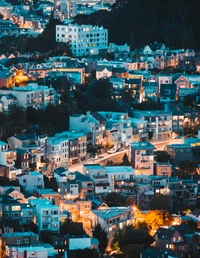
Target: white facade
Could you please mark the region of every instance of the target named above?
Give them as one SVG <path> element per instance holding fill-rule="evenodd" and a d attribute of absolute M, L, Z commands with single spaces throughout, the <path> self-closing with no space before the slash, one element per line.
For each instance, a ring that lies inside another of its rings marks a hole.
<path fill-rule="evenodd" d="M 86 237 L 82 237 L 78 238 L 77 237 L 71 238 L 69 238 L 69 250 L 73 250 L 82 249 L 89 248 L 90 250 L 91 246 L 91 238 L 87 236 Z"/>
<path fill-rule="evenodd" d="M 43 189 L 44 187 L 43 174 L 42 174 L 38 172 L 26 172 L 16 176 L 18 180 L 20 185 L 23 187 L 24 191 L 28 191 L 29 193 L 33 193 L 34 190 Z"/>
<path fill-rule="evenodd" d="M 2 95 L 3 94 L 12 94 L 15 98 L 16 96 L 19 105 L 25 107 L 23 108 L 32 107 L 36 109 L 41 109 L 45 108 L 50 104 L 55 105 L 56 98 L 56 94 L 55 89 L 51 87 L 38 85 L 37 83 L 31 83 L 26 86 L 20 87 L 13 87 L 12 90 L 1 90 Z"/>
<path fill-rule="evenodd" d="M 93 134 L 93 144 L 101 143 L 103 140 L 103 136 L 105 132 L 105 124 L 101 122 L 94 118 L 90 112 L 86 112 L 88 113 L 85 115 L 74 115 L 70 116 L 70 130 L 81 130 L 85 132 L 92 132 Z"/>
<path fill-rule="evenodd" d="M 22 173 L 21 169 L 17 169 L 14 167 L 16 159 L 16 151 L 12 150 L 8 148 L 8 144 L 2 141 L 0 141 L 0 165 L 6 166 L 8 168 L 7 177 L 10 179 L 15 179 L 16 175 L 18 175 Z"/>
<path fill-rule="evenodd" d="M 52 204 L 49 200 L 45 199 L 40 199 L 36 198 L 34 199 L 29 199 L 29 202 L 31 206 L 35 208 L 36 218 L 36 223 L 38 227 L 38 233 L 39 233 L 43 230 L 48 230 L 56 232 L 59 232 L 60 228 L 60 208 L 57 206 Z"/>
<path fill-rule="evenodd" d="M 89 54 L 90 49 L 94 47 L 107 47 L 108 43 L 108 30 L 101 27 L 89 25 L 67 25 L 63 24 L 65 25 L 57 25 L 56 28 L 56 42 L 69 42 L 72 52 L 74 56 L 80 56 L 84 55 Z"/>
<path fill-rule="evenodd" d="M 69 139 L 65 138 L 58 138 L 55 136 L 53 137 L 48 137 L 47 142 L 47 158 L 52 161 L 55 165 L 56 167 L 61 166 L 63 166 L 67 167 L 68 163 L 68 159 L 69 155 L 68 151 L 69 149 Z"/>
<path fill-rule="evenodd" d="M 132 133 L 131 120 L 128 115 L 128 113 L 110 112 L 97 112 L 106 119 L 106 132 L 108 139 L 108 141 L 114 143 L 114 147 L 117 148 L 121 147 L 121 145 L 126 146 L 128 146 L 132 141 Z"/>
<path fill-rule="evenodd" d="M 29 247 L 25 246 L 16 247 L 18 246 L 6 246 L 6 248 L 5 252 L 7 256 L 7 257 L 12 258 L 24 258 L 25 256 L 25 250 L 27 253 L 27 258 L 48 258 L 48 252 L 45 248 L 41 246 L 42 247 L 33 246 Z"/>

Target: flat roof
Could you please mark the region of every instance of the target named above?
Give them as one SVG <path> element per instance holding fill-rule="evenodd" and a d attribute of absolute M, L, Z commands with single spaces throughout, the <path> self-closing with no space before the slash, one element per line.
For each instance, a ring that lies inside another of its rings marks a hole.
<path fill-rule="evenodd" d="M 103 167 L 105 168 L 107 173 L 108 173 L 119 172 L 117 173 L 125 172 L 134 173 L 135 171 L 132 166 L 107 166 Z"/>
<path fill-rule="evenodd" d="M 109 209 L 103 210 L 92 210 L 93 213 L 100 217 L 104 219 L 110 219 L 110 218 L 118 216 L 131 211 L 128 207 L 110 207 Z"/>

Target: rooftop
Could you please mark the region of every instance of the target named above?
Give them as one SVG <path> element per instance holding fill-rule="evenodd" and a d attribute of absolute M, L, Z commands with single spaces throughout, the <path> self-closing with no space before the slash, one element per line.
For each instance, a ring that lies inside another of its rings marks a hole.
<path fill-rule="evenodd" d="M 103 219 L 107 219 L 121 215 L 125 213 L 130 212 L 130 209 L 127 207 L 110 207 L 109 209 L 105 210 L 92 210 L 92 212 Z"/>
<path fill-rule="evenodd" d="M 131 143 L 131 148 L 139 150 L 154 149 L 155 149 L 154 145 L 149 142 L 143 142 L 135 141 Z"/>

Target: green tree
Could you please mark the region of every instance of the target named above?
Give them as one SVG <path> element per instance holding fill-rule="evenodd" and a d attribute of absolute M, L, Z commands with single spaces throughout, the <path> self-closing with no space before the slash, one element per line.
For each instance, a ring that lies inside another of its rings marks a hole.
<path fill-rule="evenodd" d="M 105 198 L 105 203 L 106 201 L 107 205 L 112 207 L 112 206 L 116 207 L 114 206 L 125 206 L 126 204 L 126 197 L 125 197 L 122 195 L 118 193 L 112 192 L 108 194 L 107 195 Z"/>
<path fill-rule="evenodd" d="M 192 161 L 187 160 L 185 161 L 181 161 L 179 164 L 179 169 L 187 175 L 192 175 L 197 174 L 197 165 L 196 163 Z"/>
<path fill-rule="evenodd" d="M 142 245 L 132 244 L 128 245 L 127 245 L 123 248 L 123 252 L 124 258 L 140 258 L 140 256 Z"/>
<path fill-rule="evenodd" d="M 168 162 L 170 159 L 171 155 L 169 154 L 165 151 L 156 151 L 155 153 L 156 157 L 155 155 L 155 160 L 158 162 Z"/>
<path fill-rule="evenodd" d="M 10 113 L 10 115 L 9 115 L 12 122 L 13 126 L 21 126 L 23 127 L 25 125 L 26 121 L 26 112 L 25 108 L 21 106 L 18 106 L 14 108 Z"/>
<path fill-rule="evenodd" d="M 70 235 L 81 235 L 85 234 L 85 232 L 83 228 L 83 224 L 82 223 L 74 222 L 70 219 L 69 218 L 67 219 L 62 224 L 61 222 L 60 229 L 60 234 L 63 235 L 69 234 Z"/>
<path fill-rule="evenodd" d="M 101 226 L 98 222 L 94 228 L 93 233 L 93 237 L 98 239 L 99 243 L 99 250 L 101 253 L 105 253 L 105 250 L 107 246 L 108 242 L 107 234 L 104 229 L 103 230 Z"/>
<path fill-rule="evenodd" d="M 154 241 L 153 237 L 146 231 L 141 229 L 135 229 L 131 226 L 128 226 L 122 233 L 119 237 L 119 246 L 122 251 L 125 246 L 134 244 L 139 245 L 150 246 Z"/>
<path fill-rule="evenodd" d="M 48 230 L 42 230 L 40 233 L 40 238 L 42 242 L 51 244 L 52 240 L 52 231 Z"/>
<path fill-rule="evenodd" d="M 170 205 L 170 200 L 169 195 L 157 195 L 159 196 L 155 196 L 152 198 L 150 203 L 149 206 L 151 210 L 165 210 L 169 211 Z"/>

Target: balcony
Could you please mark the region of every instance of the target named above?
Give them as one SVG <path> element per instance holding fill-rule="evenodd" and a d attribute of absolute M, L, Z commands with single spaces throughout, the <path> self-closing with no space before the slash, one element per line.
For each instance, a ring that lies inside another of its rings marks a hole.
<path fill-rule="evenodd" d="M 94 175 L 93 178 L 96 179 L 107 179 L 108 177 L 108 175 L 106 174 L 104 175 Z"/>
<path fill-rule="evenodd" d="M 98 182 L 94 184 L 96 185 L 94 186 L 99 187 L 109 186 L 111 185 L 107 182 Z"/>

